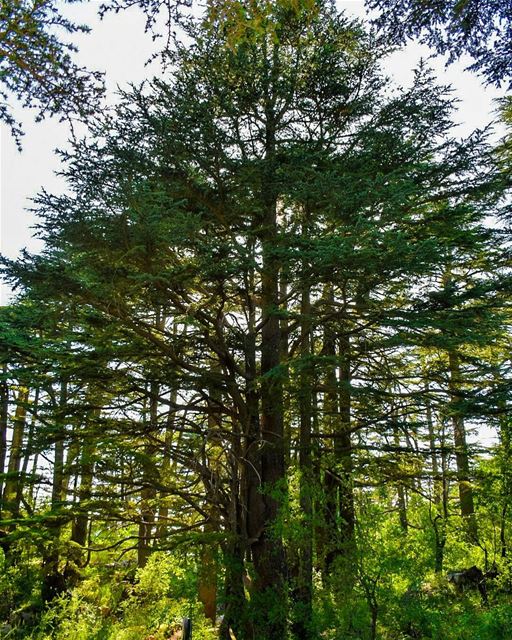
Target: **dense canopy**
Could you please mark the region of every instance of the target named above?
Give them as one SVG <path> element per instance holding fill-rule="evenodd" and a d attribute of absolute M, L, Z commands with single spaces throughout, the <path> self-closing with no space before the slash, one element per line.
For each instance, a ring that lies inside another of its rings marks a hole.
<path fill-rule="evenodd" d="M 182 618 L 191 618 L 193 638 L 252 640 L 371 639 L 505 637 L 512 632 L 510 609 L 510 378 L 509 141 L 493 147 L 488 130 L 458 140 L 453 134 L 454 99 L 422 63 L 409 87 L 397 88 L 383 71 L 388 45 L 327 2 L 222 2 L 207 17 L 181 19 L 181 37 L 168 41 L 165 75 L 121 94 L 115 107 L 90 121 L 87 135 L 61 154 L 66 188 L 59 195 L 43 191 L 33 200 L 44 251 L 1 262 L 3 277 L 17 290 L 17 298 L 0 310 L 0 564 L 0 619 L 9 638 L 136 640 L 186 637 Z"/>

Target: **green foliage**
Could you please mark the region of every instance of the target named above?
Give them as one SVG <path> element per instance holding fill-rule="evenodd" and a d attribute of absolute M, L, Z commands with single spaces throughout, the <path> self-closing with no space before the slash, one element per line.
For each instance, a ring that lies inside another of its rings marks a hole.
<path fill-rule="evenodd" d="M 101 73 L 90 71 L 76 64 L 70 55 L 76 49 L 62 38 L 62 33 L 71 34 L 90 30 L 87 26 L 74 24 L 59 11 L 58 3 L 53 0 L 7 0 L 1 4 L 0 17 L 0 27 L 2 35 L 0 62 L 0 120 L 9 125 L 19 145 L 22 132 L 10 105 L 13 96 L 20 100 L 24 107 L 37 108 L 39 120 L 49 115 L 89 117 L 98 110 L 103 89 Z"/>
<path fill-rule="evenodd" d="M 209 640 L 214 640 L 217 636 L 211 625 L 204 617 L 200 604 L 195 601 L 195 573 L 191 572 L 182 558 L 177 558 L 165 553 L 155 553 L 151 557 L 146 567 L 137 571 L 135 582 L 126 578 L 126 569 L 117 572 L 105 571 L 101 566 L 89 567 L 79 586 L 56 600 L 44 612 L 34 630 L 30 631 L 28 627 L 19 629 L 13 637 L 34 640 L 138 640 L 150 637 L 154 640 L 166 640 L 181 627 L 182 617 L 192 617 L 195 636 Z"/>
<path fill-rule="evenodd" d="M 40 604 L 38 590 L 38 586 L 40 579 L 40 575 L 38 563 L 28 559 L 18 565 L 7 566 L 4 554 L 0 551 L 0 621 L 6 621 L 12 616 L 19 622 L 24 611 L 38 610 Z"/>
<path fill-rule="evenodd" d="M 509 602 L 510 426 L 505 416 L 510 402 L 508 256 L 501 232 L 487 220 L 506 213 L 503 172 L 483 131 L 459 141 L 452 136 L 453 100 L 421 64 L 409 88 L 395 88 L 378 67 L 386 52 L 359 25 L 338 14 L 333 4 L 283 1 L 219 4 L 220 30 L 198 20 L 186 25 L 190 41 L 174 43 L 167 76 L 123 94 L 111 113 L 63 157 L 68 190 L 57 196 L 44 191 L 35 199 L 43 253 L 2 261 L 3 274 L 24 291 L 18 303 L 0 313 L 3 342 L 1 383 L 2 481 L 8 485 L 0 506 L 0 540 L 6 557 L 4 618 L 15 634 L 35 639 L 166 640 L 184 615 L 192 616 L 195 636 L 207 639 L 233 631 L 239 640 L 288 640 L 287 636 L 358 640 L 453 639 L 508 628 L 503 606 Z M 499 573 L 486 594 L 474 581 L 457 591 L 447 574 L 477 566 L 487 571 L 495 560 Z M 500 448 L 477 453 L 470 438 L 473 423 L 500 430 Z M 33 604 L 40 617 L 24 631 L 17 623 L 15 611 Z"/>
<path fill-rule="evenodd" d="M 381 10 L 376 22 L 384 27 L 394 42 L 402 43 L 405 39 L 415 37 L 443 54 L 448 54 L 451 61 L 458 59 L 467 54 L 474 60 L 468 68 L 481 74 L 489 84 L 502 85 L 510 84 L 512 77 L 510 34 L 511 26 L 511 4 L 509 0 L 450 0 L 426 3 L 421 0 L 367 0 L 368 8 Z"/>

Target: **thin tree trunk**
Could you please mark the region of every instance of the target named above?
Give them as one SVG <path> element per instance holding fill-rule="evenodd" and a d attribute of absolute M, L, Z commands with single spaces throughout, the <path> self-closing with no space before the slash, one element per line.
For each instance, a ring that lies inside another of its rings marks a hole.
<path fill-rule="evenodd" d="M 34 396 L 34 400 L 32 406 L 32 414 L 29 427 L 23 460 L 22 469 L 22 477 L 28 480 L 28 469 L 31 458 L 33 454 L 35 429 L 37 418 L 40 390 L 36 388 Z M 34 478 L 32 473 L 29 481 L 27 482 L 28 486 L 28 494 L 27 498 L 30 505 L 32 503 Z"/>
<path fill-rule="evenodd" d="M 397 484 L 397 496 L 399 520 L 401 528 L 406 535 L 409 527 L 408 523 L 407 508 L 407 503 L 405 489 L 402 481 L 400 479 Z M 394 443 L 398 450 L 400 446 L 400 435 L 396 421 L 397 417 L 395 413 L 394 418 L 393 432 L 394 438 Z"/>
<path fill-rule="evenodd" d="M 302 359 L 299 384 L 299 409 L 300 413 L 299 456 L 301 524 L 301 540 L 299 544 L 297 585 L 294 595 L 296 609 L 293 630 L 294 635 L 297 640 L 309 640 L 312 636 L 312 602 L 313 586 L 312 582 L 313 540 L 313 472 L 311 444 L 312 422 L 312 375 L 310 358 L 311 354 L 311 312 L 310 287 L 306 282 L 303 286 L 301 305 L 301 355 Z"/>
<path fill-rule="evenodd" d="M 468 538 L 474 544 L 478 544 L 478 531 L 474 505 L 473 491 L 470 478 L 469 458 L 463 414 L 457 405 L 460 401 L 461 378 L 459 356 L 453 351 L 449 351 L 449 365 L 450 377 L 449 388 L 451 399 L 451 416 L 454 436 L 455 454 L 460 504 L 460 511 Z"/>
<path fill-rule="evenodd" d="M 79 468 L 80 480 L 80 484 L 78 490 L 77 514 L 74 518 L 72 523 L 71 540 L 82 547 L 86 546 L 87 542 L 89 525 L 89 504 L 92 494 L 92 489 L 94 478 L 94 460 L 97 445 L 95 439 L 86 435 L 81 447 Z M 101 409 L 95 409 L 90 412 L 90 419 L 93 421 L 100 417 Z M 83 562 L 81 558 L 77 564 L 83 567 Z"/>
<path fill-rule="evenodd" d="M 62 379 L 60 387 L 59 399 L 56 414 L 56 437 L 54 447 L 54 456 L 51 501 L 51 513 L 47 523 L 47 527 L 49 534 L 49 542 L 42 559 L 42 570 L 43 576 L 41 588 L 41 594 L 43 602 L 49 602 L 60 594 L 65 588 L 65 580 L 59 569 L 60 553 L 59 549 L 62 520 L 60 513 L 63 503 L 64 458 L 65 448 L 65 425 L 66 409 L 68 395 L 67 382 Z"/>
<path fill-rule="evenodd" d="M 283 428 L 285 467 L 288 468 L 291 463 L 291 459 L 292 449 L 291 445 L 292 439 L 292 420 L 284 417 L 290 414 L 290 395 L 286 393 L 283 397 L 283 418 L 284 421 Z M 281 361 L 284 365 L 288 362 L 289 339 L 290 331 L 288 317 L 284 313 L 280 320 Z M 280 275 L 279 296 L 280 300 L 286 301 L 288 293 L 288 274 L 282 270 Z"/>
<path fill-rule="evenodd" d="M 0 518 L 2 517 L 3 505 L 4 480 L 3 475 L 5 472 L 5 467 L 7 456 L 7 440 L 8 420 L 9 398 L 9 389 L 6 379 L 0 380 Z M 3 367 L 2 374 L 5 378 L 7 375 L 7 368 L 5 364 Z"/>
<path fill-rule="evenodd" d="M 146 564 L 151 554 L 151 545 L 155 520 L 155 507 L 154 503 L 156 495 L 156 491 L 154 485 L 156 470 L 154 458 L 156 451 L 153 443 L 147 442 L 144 447 L 144 454 L 140 510 L 140 517 L 138 531 L 137 556 L 137 563 L 139 568 L 143 568 Z M 151 433 L 155 435 L 158 427 L 158 402 L 159 386 L 157 382 L 151 380 L 149 391 L 149 425 Z"/>
<path fill-rule="evenodd" d="M 205 483 L 206 493 L 206 509 L 208 513 L 208 519 L 204 526 L 205 537 L 219 531 L 218 495 L 217 484 L 220 477 L 221 470 L 216 461 L 222 454 L 219 438 L 221 428 L 220 395 L 212 383 L 209 394 L 208 419 L 208 431 L 204 461 L 204 466 L 211 471 Z M 203 542 L 200 558 L 200 566 L 198 584 L 198 599 L 202 604 L 205 617 L 215 624 L 217 605 L 217 588 L 218 568 L 216 543 L 207 539 Z"/>
<path fill-rule="evenodd" d="M 433 496 L 433 508 L 434 512 L 431 516 L 431 520 L 434 531 L 435 545 L 435 564 L 434 569 L 437 574 L 441 574 L 443 570 L 444 558 L 444 550 L 446 542 L 446 521 L 444 508 L 443 491 L 443 481 L 440 470 L 437 449 L 436 437 L 434 426 L 431 403 L 429 395 L 429 385 L 427 381 L 425 390 L 426 392 L 426 418 L 432 467 L 433 485 L 432 492 Z"/>
<path fill-rule="evenodd" d="M 265 524 L 262 485 L 260 447 L 261 443 L 260 402 L 258 387 L 256 333 L 255 278 L 252 270 L 247 279 L 247 291 L 248 323 L 244 348 L 246 381 L 245 398 L 246 412 L 241 450 L 239 451 L 238 439 L 235 432 L 233 468 L 237 468 L 238 460 L 242 460 L 240 484 L 240 500 L 241 510 L 236 499 L 232 506 L 233 514 L 240 518 L 240 523 L 234 521 L 233 515 L 230 529 L 235 541 L 230 545 L 233 549 L 234 565 L 229 574 L 234 584 L 229 588 L 233 601 L 237 602 L 239 598 L 239 576 L 244 574 L 243 561 L 240 565 L 236 558 L 238 530 L 242 531 L 246 544 L 245 550 L 251 561 L 258 551 L 252 547 L 260 541 Z M 251 606 L 247 614 L 245 632 L 239 627 L 240 633 L 245 633 L 245 637 L 250 640 L 254 637 L 253 626 L 254 611 L 255 607 Z M 236 486 L 232 488 L 232 494 L 235 495 Z M 237 474 L 233 472 L 233 479 Z"/>
<path fill-rule="evenodd" d="M 91 498 L 94 475 L 94 459 L 96 448 L 95 442 L 84 444 L 82 451 L 80 465 L 81 470 L 80 481 L 80 485 L 78 491 L 78 513 L 73 521 L 72 526 L 71 540 L 83 547 L 86 545 L 89 525 L 88 504 Z"/>
<path fill-rule="evenodd" d="M 354 512 L 352 447 L 350 430 L 351 424 L 351 393 L 350 389 L 351 377 L 350 344 L 348 335 L 342 335 L 338 338 L 339 355 L 336 351 L 336 338 L 332 328 L 325 327 L 323 352 L 327 358 L 332 360 L 332 364 L 328 364 L 324 405 L 324 413 L 326 417 L 326 428 L 332 439 L 333 454 L 331 468 L 327 470 L 325 483 L 326 495 L 326 524 L 328 540 L 325 559 L 325 576 L 328 577 L 337 562 L 343 558 L 349 560 L 354 548 L 355 516 Z M 353 582 L 349 578 L 351 562 L 348 562 L 344 569 L 346 584 Z M 336 374 L 336 362 L 339 362 L 339 381 Z M 333 295 L 331 291 L 328 298 L 333 302 Z"/>
<path fill-rule="evenodd" d="M 431 460 L 432 464 L 433 486 L 433 497 L 434 503 L 438 511 L 440 511 L 442 504 L 442 480 L 440 472 L 436 441 L 436 435 L 434 429 L 431 401 L 428 395 L 429 391 L 429 386 L 427 382 L 425 392 L 426 390 L 426 418 L 428 433 Z"/>
<path fill-rule="evenodd" d="M 338 523 L 339 519 L 338 508 L 338 493 L 339 485 L 336 471 L 337 461 L 334 450 L 335 446 L 336 433 L 335 420 L 339 414 L 337 388 L 336 369 L 334 362 L 336 357 L 334 332 L 327 325 L 324 329 L 324 337 L 322 353 L 327 359 L 327 372 L 325 378 L 325 389 L 323 399 L 323 429 L 331 439 L 332 445 L 332 451 L 325 458 L 327 462 L 324 479 L 324 492 L 325 500 L 322 539 L 325 557 L 322 565 L 324 581 L 327 585 L 327 580 L 332 570 L 332 566 L 339 554 L 339 538 Z M 332 301 L 332 292 L 327 295 Z"/>
<path fill-rule="evenodd" d="M 22 479 L 20 476 L 21 465 L 23 454 L 23 441 L 25 432 L 27 407 L 29 392 L 27 388 L 21 388 L 18 394 L 16 410 L 13 421 L 12 438 L 9 451 L 9 460 L 7 470 L 8 475 L 5 483 L 3 499 L 4 510 L 10 514 L 10 517 L 15 519 L 20 517 L 20 508 L 22 493 Z"/>
<path fill-rule="evenodd" d="M 177 388 L 172 388 L 170 395 L 170 405 L 168 417 L 166 423 L 164 438 L 163 458 L 160 475 L 164 485 L 167 478 L 171 478 L 175 476 L 171 469 L 171 449 L 175 435 L 175 409 L 173 408 L 177 400 Z M 155 537 L 155 542 L 157 547 L 165 537 L 168 529 L 168 523 L 169 509 L 167 499 L 167 492 L 161 491 L 159 496 L 158 521 Z"/>
<path fill-rule="evenodd" d="M 501 557 L 505 558 L 508 554 L 507 533 L 507 514 L 512 494 L 512 463 L 511 430 L 512 426 L 507 409 L 506 402 L 501 402 L 500 407 L 502 414 L 499 431 L 500 443 L 500 466 L 502 477 L 501 502 L 500 533 Z"/>

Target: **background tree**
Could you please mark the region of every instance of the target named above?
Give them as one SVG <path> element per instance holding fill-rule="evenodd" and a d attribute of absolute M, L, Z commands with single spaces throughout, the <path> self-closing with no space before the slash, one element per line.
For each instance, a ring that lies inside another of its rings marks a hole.
<path fill-rule="evenodd" d="M 439 53 L 448 54 L 450 63 L 468 54 L 474 60 L 467 68 L 482 75 L 487 84 L 502 85 L 510 84 L 512 73 L 511 59 L 512 5 L 509 0 L 475 0 L 436 2 L 424 2 L 420 0 L 367 0 L 366 5 L 381 12 L 375 20 L 375 24 L 383 29 L 393 43 L 402 44 L 409 38 L 417 38 Z"/>

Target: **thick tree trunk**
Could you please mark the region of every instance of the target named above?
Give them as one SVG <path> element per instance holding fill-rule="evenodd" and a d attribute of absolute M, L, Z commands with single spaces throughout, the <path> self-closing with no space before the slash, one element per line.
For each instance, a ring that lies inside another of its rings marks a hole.
<path fill-rule="evenodd" d="M 276 260 L 271 255 L 273 247 L 270 238 L 264 241 L 263 252 L 262 293 L 261 298 L 262 306 L 261 383 L 261 446 L 260 450 L 263 511 L 260 535 L 252 547 L 253 558 L 256 574 L 257 610 L 255 621 L 259 630 L 255 637 L 280 639 L 285 637 L 286 623 L 286 601 L 285 580 L 286 572 L 284 548 L 281 536 L 276 527 L 286 492 L 285 479 L 283 420 L 282 407 L 282 387 L 280 365 L 280 330 L 279 319 L 276 312 L 279 304 L 278 287 L 278 268 Z M 264 224 L 272 230 L 271 239 L 276 237 L 275 204 L 269 211 Z"/>
<path fill-rule="evenodd" d="M 409 527 L 407 512 L 407 503 L 404 485 L 400 481 L 397 487 L 397 500 L 398 504 L 399 520 L 402 531 L 407 535 Z"/>
<path fill-rule="evenodd" d="M 3 495 L 1 499 L 3 516 L 15 520 L 21 516 L 20 508 L 23 488 L 23 480 L 20 473 L 23 447 L 23 441 L 25 430 L 27 405 L 29 393 L 27 388 L 20 388 L 16 402 L 16 409 L 12 429 L 12 437 L 9 450 L 9 459 L 7 469 L 7 476 L 4 485 Z M 17 563 L 17 554 L 13 552 L 11 543 L 3 534 L 0 540 L 8 565 Z M 15 531 L 17 525 L 13 523 L 6 527 L 5 534 Z"/>
<path fill-rule="evenodd" d="M 219 640 L 231 640 L 234 634 L 237 640 L 253 640 L 252 626 L 247 618 L 247 605 L 244 587 L 244 551 L 240 543 L 240 539 L 236 534 L 226 545 L 223 561 L 225 569 L 225 578 L 224 593 L 225 609 L 223 619 L 219 631 Z M 238 513 L 236 520 L 240 518 Z"/>
<path fill-rule="evenodd" d="M 262 252 L 261 285 L 261 360 L 260 364 L 261 382 L 261 444 L 259 452 L 263 506 L 256 538 L 251 548 L 255 574 L 255 584 L 251 600 L 255 629 L 255 640 L 284 640 L 287 628 L 287 598 L 286 577 L 287 573 L 284 546 L 278 523 L 281 508 L 286 499 L 285 454 L 284 450 L 283 397 L 282 373 L 280 368 L 282 351 L 279 312 L 279 281 L 280 261 L 275 251 L 278 240 L 276 168 L 276 123 L 272 98 L 274 87 L 278 45 L 274 45 L 274 58 L 271 64 L 271 73 L 267 80 L 267 92 L 265 146 L 265 166 L 261 176 L 261 201 L 263 205 L 263 214 L 258 226 Z"/>
<path fill-rule="evenodd" d="M 215 624 L 217 607 L 217 585 L 218 565 L 214 548 L 212 544 L 204 543 L 200 558 L 200 563 L 198 589 L 198 599 L 202 604 L 205 617 Z M 208 533 L 212 530 L 210 526 L 205 526 L 204 533 Z"/>

